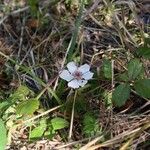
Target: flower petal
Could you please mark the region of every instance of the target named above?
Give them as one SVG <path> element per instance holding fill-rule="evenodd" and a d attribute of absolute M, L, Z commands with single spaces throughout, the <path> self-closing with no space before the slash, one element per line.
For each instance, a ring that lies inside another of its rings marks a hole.
<path fill-rule="evenodd" d="M 86 80 L 88 80 L 92 78 L 94 74 L 95 73 L 93 73 L 89 71 L 82 75 L 82 77 Z"/>
<path fill-rule="evenodd" d="M 78 72 L 79 71 L 83 74 L 89 71 L 90 70 L 90 66 L 87 64 L 85 64 L 81 66 L 78 68 Z"/>
<path fill-rule="evenodd" d="M 73 77 L 69 72 L 68 70 L 63 70 L 60 74 L 59 76 L 61 76 L 59 77 L 67 81 L 70 81 L 74 78 Z"/>
<path fill-rule="evenodd" d="M 75 88 L 73 89 L 79 88 L 79 84 L 78 80 L 75 79 L 73 80 L 68 83 L 68 87 Z"/>
<path fill-rule="evenodd" d="M 78 83 L 81 87 L 84 87 L 85 85 L 88 81 L 86 80 L 79 80 Z"/>
<path fill-rule="evenodd" d="M 67 65 L 67 67 L 70 73 L 74 73 L 77 69 L 76 63 L 74 62 L 69 62 Z"/>

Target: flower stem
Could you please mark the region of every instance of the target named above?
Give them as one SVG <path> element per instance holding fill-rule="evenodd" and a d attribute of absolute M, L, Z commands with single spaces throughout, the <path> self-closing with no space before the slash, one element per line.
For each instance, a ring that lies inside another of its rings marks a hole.
<path fill-rule="evenodd" d="M 75 106 L 75 102 L 77 95 L 77 89 L 75 92 L 73 103 L 72 110 L 71 119 L 69 133 L 68 140 L 70 140 L 72 136 L 73 123 L 74 119 L 74 112 Z"/>

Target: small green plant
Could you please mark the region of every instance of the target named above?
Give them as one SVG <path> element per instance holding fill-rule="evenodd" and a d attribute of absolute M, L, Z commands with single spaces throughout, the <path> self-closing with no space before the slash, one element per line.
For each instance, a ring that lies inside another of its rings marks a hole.
<path fill-rule="evenodd" d="M 99 123 L 97 119 L 94 115 L 90 113 L 86 113 L 84 116 L 83 121 L 83 133 L 86 137 L 90 137 L 95 135 L 99 133 L 100 132 L 100 128 Z"/>
<path fill-rule="evenodd" d="M 28 3 L 30 7 L 32 16 L 35 17 L 39 17 L 38 3 L 40 1 L 36 0 L 28 0 Z"/>
<path fill-rule="evenodd" d="M 40 120 L 38 125 L 37 125 L 31 130 L 30 134 L 30 138 L 31 140 L 35 140 L 41 138 L 46 130 L 47 128 L 47 120 L 44 118 Z"/>
<path fill-rule="evenodd" d="M 28 88 L 26 87 L 28 86 L 21 85 L 23 86 L 19 86 L 14 93 L 10 94 L 8 98 L 5 100 L 1 100 L 0 103 L 0 108 L 1 112 L 0 115 L 4 115 L 2 114 L 10 107 L 14 105 L 16 105 L 17 107 L 18 103 L 21 104 L 21 102 L 25 102 L 28 98 L 26 97 L 30 96 L 34 96 L 34 93 Z"/>
<path fill-rule="evenodd" d="M 127 67 L 127 71 L 122 74 L 119 75 L 121 80 L 124 82 L 117 86 L 113 92 L 112 96 L 112 100 L 115 105 L 120 107 L 121 105 L 122 107 L 130 96 L 131 90 L 135 90 L 139 96 L 146 98 L 150 98 L 150 79 L 144 78 L 143 79 L 144 68 L 142 62 L 137 58 L 133 58 L 135 59 L 131 59 Z"/>
<path fill-rule="evenodd" d="M 23 121 L 24 116 L 33 115 L 34 112 L 38 109 L 40 104 L 39 105 L 39 100 L 36 98 L 30 98 L 35 96 L 34 92 L 30 90 L 27 86 L 23 85 L 21 86 L 20 86 L 13 92 L 15 93 L 10 94 L 10 95 L 7 99 L 3 100 L 1 100 L 0 105 L 0 115 L 2 119 L 1 121 L 0 119 L 0 127 L 3 128 L 4 128 L 4 121 L 6 125 L 8 130 L 14 127 L 17 120 L 17 118 L 21 120 L 22 119 Z M 4 134 L 0 133 L 4 136 L 6 135 L 6 130 L 2 129 L 4 130 L 0 130 L 0 132 L 4 132 L 2 133 Z M 5 138 L 3 137 L 3 140 L 0 140 L 2 143 Z M 3 145 L 3 143 L 0 144 L 2 147 Z"/>
<path fill-rule="evenodd" d="M 68 121 L 60 117 L 56 117 L 54 118 L 49 121 L 49 119 L 41 119 L 38 125 L 31 130 L 30 135 L 30 139 L 33 140 L 41 139 L 42 135 L 44 137 L 46 137 L 50 139 L 53 137 L 54 137 L 58 130 L 63 129 L 68 127 L 69 125 Z"/>

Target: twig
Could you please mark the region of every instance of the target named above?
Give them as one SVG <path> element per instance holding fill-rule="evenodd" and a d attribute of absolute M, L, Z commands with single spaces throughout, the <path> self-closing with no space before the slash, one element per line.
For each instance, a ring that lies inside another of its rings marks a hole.
<path fill-rule="evenodd" d="M 80 27 L 82 20 L 82 15 L 84 7 L 84 0 L 81 0 L 81 4 L 79 8 L 78 16 L 77 16 L 75 24 L 74 29 L 72 36 L 72 37 L 69 44 L 66 52 L 61 66 L 61 70 L 62 70 L 67 60 L 68 63 L 72 58 L 73 51 L 75 47 L 77 38 L 78 37 L 78 33 L 80 29 Z M 53 89 L 55 90 L 58 84 L 59 76 L 56 81 Z"/>
<path fill-rule="evenodd" d="M 69 51 L 71 46 L 72 40 L 72 38 L 69 44 L 66 52 L 62 63 L 61 66 L 60 70 L 62 70 L 65 64 Z M 58 76 L 55 83 L 53 90 L 55 91 L 58 84 L 59 76 Z"/>
<path fill-rule="evenodd" d="M 0 25 L 11 15 L 15 15 L 22 12 L 27 11 L 29 8 L 29 6 L 27 6 L 23 8 L 20 8 L 12 12 L 11 12 L 7 15 L 3 17 L 0 21 Z"/>
<path fill-rule="evenodd" d="M 21 29 L 20 41 L 19 46 L 18 57 L 19 59 L 20 55 L 22 47 L 23 38 L 24 30 L 25 22 L 25 18 L 23 18 L 23 23 Z"/>
<path fill-rule="evenodd" d="M 95 144 L 96 142 L 100 141 L 103 137 L 104 136 L 99 136 L 101 137 L 98 137 L 91 141 L 87 144 L 80 148 L 79 150 L 86 150 L 91 146 Z"/>
<path fill-rule="evenodd" d="M 129 137 L 133 138 L 131 137 L 135 137 L 135 134 L 137 137 L 138 134 L 147 129 L 150 127 L 150 122 L 145 123 L 142 127 L 139 127 L 133 130 L 126 131 L 115 137 L 101 144 L 96 145 L 88 148 L 85 150 L 93 150 L 103 147 L 107 147 L 111 145 L 119 143 L 120 141 L 124 141 L 125 139 L 125 138 Z"/>
<path fill-rule="evenodd" d="M 92 138 L 90 137 L 91 138 L 87 138 L 77 141 L 70 142 L 63 145 L 61 145 L 54 148 L 57 149 L 59 150 L 63 148 L 71 146 L 77 144 L 87 141 L 88 141 Z"/>
<path fill-rule="evenodd" d="M 114 13 L 114 15 L 116 19 L 119 24 L 120 28 L 123 28 L 124 30 L 128 35 L 132 41 L 135 45 L 137 47 L 138 47 L 137 43 L 135 41 L 132 36 L 126 28 L 122 22 L 121 22 L 116 13 Z"/>
<path fill-rule="evenodd" d="M 96 10 L 96 9 L 99 5 L 100 2 L 102 2 L 102 0 L 95 0 L 94 3 L 90 8 L 91 9 L 86 10 L 86 12 L 83 16 L 82 18 L 84 19 L 85 17 L 92 13 L 92 11 Z"/>
<path fill-rule="evenodd" d="M 111 81 L 112 89 L 113 91 L 114 85 L 114 60 L 111 60 L 111 67 L 112 71 L 111 69 L 112 80 Z"/>
<path fill-rule="evenodd" d="M 46 115 L 51 112 L 58 109 L 59 108 L 63 106 L 64 105 L 60 105 L 58 106 L 57 106 L 53 108 L 42 113 L 34 117 L 32 117 L 32 118 L 25 121 L 20 124 L 18 124 L 14 127 L 18 127 L 29 122 L 31 122 L 41 117 Z"/>

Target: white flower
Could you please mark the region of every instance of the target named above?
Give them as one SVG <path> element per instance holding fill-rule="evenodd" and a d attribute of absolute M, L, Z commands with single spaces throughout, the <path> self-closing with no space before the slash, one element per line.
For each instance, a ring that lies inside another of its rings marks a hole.
<path fill-rule="evenodd" d="M 74 63 L 76 62 L 69 62 L 67 65 L 68 70 L 63 70 L 60 74 L 59 76 L 61 76 L 59 77 L 67 81 L 68 81 L 68 87 L 75 88 L 73 89 L 78 88 L 81 86 L 82 88 L 88 81 L 88 80 L 92 78 L 94 73 L 93 74 L 90 70 L 90 66 L 87 64 L 85 64 L 79 67 Z"/>

